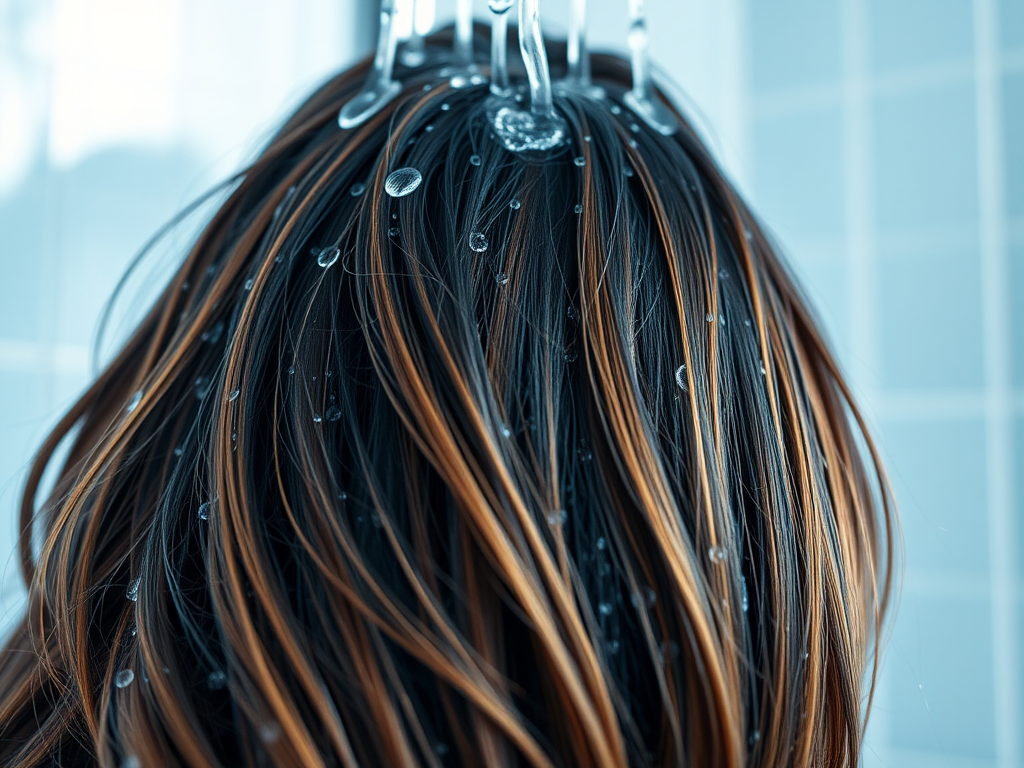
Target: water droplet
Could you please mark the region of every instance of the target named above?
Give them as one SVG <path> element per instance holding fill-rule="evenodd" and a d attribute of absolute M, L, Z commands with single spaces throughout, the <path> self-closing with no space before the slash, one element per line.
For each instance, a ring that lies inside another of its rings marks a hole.
<path fill-rule="evenodd" d="M 643 608 L 650 608 L 656 603 L 656 592 L 650 587 L 646 587 L 638 592 L 632 594 L 630 600 L 633 607 L 638 609 Z"/>
<path fill-rule="evenodd" d="M 121 764 L 121 768 L 141 768 L 141 761 L 137 756 L 133 755 L 129 755 L 123 760 Z"/>
<path fill-rule="evenodd" d="M 130 669 L 123 669 L 116 673 L 114 681 L 117 688 L 123 689 L 131 685 L 135 678 L 135 673 Z"/>
<path fill-rule="evenodd" d="M 135 578 L 129 585 L 126 594 L 127 599 L 134 602 L 138 601 L 139 590 L 141 582 L 141 578 Z"/>
<path fill-rule="evenodd" d="M 706 321 L 709 323 L 713 323 L 715 319 L 713 314 L 709 313 L 706 316 Z"/>
<path fill-rule="evenodd" d="M 287 368 L 287 373 L 290 375 L 294 375 L 296 371 L 296 370 L 294 366 L 289 366 L 288 370 Z"/>
<path fill-rule="evenodd" d="M 634 139 L 629 139 L 628 141 L 628 145 L 633 149 L 637 149 L 638 147 L 638 142 Z"/>
<path fill-rule="evenodd" d="M 347 500 L 348 496 L 347 492 L 343 490 L 338 492 L 338 499 L 342 501 L 343 501 Z"/>
<path fill-rule="evenodd" d="M 567 308 L 567 316 L 570 320 L 574 322 L 579 319 L 579 314 L 575 306 L 570 304 Z"/>
<path fill-rule="evenodd" d="M 519 210 L 521 207 L 521 202 L 517 199 L 513 199 L 510 203 L 510 207 L 514 210 Z"/>
<path fill-rule="evenodd" d="M 127 406 L 127 413 L 133 412 L 140 403 L 143 396 L 142 390 L 135 392 Z"/>
<path fill-rule="evenodd" d="M 261 724 L 258 729 L 259 739 L 265 744 L 271 744 L 277 741 L 281 735 L 281 726 L 275 721 L 268 721 Z"/>
<path fill-rule="evenodd" d="M 509 277 L 507 273 L 498 273 L 495 278 L 498 285 L 502 285 L 503 286 L 507 284 L 509 280 Z"/>
<path fill-rule="evenodd" d="M 752 327 L 752 324 L 750 320 L 748 319 L 744 320 L 745 327 Z"/>
<path fill-rule="evenodd" d="M 750 735 L 749 740 L 749 744 L 752 746 L 759 742 L 761 735 L 759 730 L 754 730 Z"/>
<path fill-rule="evenodd" d="M 339 246 L 329 246 L 322 249 L 318 255 L 317 262 L 319 266 L 326 269 L 336 263 L 341 253 Z"/>
<path fill-rule="evenodd" d="M 446 103 L 442 103 L 440 107 L 441 111 L 448 111 L 452 108 L 451 107 L 449 103 L 445 102 Z"/>
<path fill-rule="evenodd" d="M 611 113 L 617 115 L 621 114 L 622 110 L 621 109 L 618 105 L 614 104 L 610 107 L 610 109 Z"/>
<path fill-rule="evenodd" d="M 330 406 L 327 410 L 325 415 L 328 422 L 336 422 L 340 420 L 342 413 L 340 409 L 336 406 Z"/>
<path fill-rule="evenodd" d="M 744 613 L 748 612 L 749 608 L 749 598 L 746 579 L 741 574 L 741 608 Z"/>
<path fill-rule="evenodd" d="M 469 237 L 469 248 L 475 252 L 483 252 L 487 250 L 488 246 L 488 241 L 485 235 L 479 232 L 472 232 Z"/>
<path fill-rule="evenodd" d="M 223 321 L 217 321 L 212 328 L 202 333 L 200 337 L 201 341 L 213 344 L 219 340 L 224 330 L 224 325 Z"/>
<path fill-rule="evenodd" d="M 512 433 L 511 429 L 506 425 L 503 424 L 501 427 L 501 432 L 503 436 L 507 438 L 511 437 Z"/>
<path fill-rule="evenodd" d="M 564 361 L 568 363 L 574 363 L 578 358 L 578 353 L 575 348 L 570 348 L 565 351 L 564 356 Z"/>
<path fill-rule="evenodd" d="M 574 158 L 574 164 L 578 167 L 585 167 L 586 163 L 586 160 L 584 156 L 578 156 Z"/>
<path fill-rule="evenodd" d="M 373 512 L 371 515 L 371 522 L 374 527 L 379 529 L 383 527 L 383 522 L 378 512 Z"/>
<path fill-rule="evenodd" d="M 574 211 L 576 214 L 580 214 L 583 212 L 583 208 L 582 204 L 576 204 L 574 207 Z"/>
<path fill-rule="evenodd" d="M 229 395 L 228 402 L 232 402 L 238 399 L 240 393 L 240 389 L 234 389 Z"/>
<path fill-rule="evenodd" d="M 561 525 L 567 523 L 567 513 L 563 508 L 558 510 L 555 510 L 549 513 L 547 517 L 548 523 L 552 525 Z"/>
<path fill-rule="evenodd" d="M 583 140 L 586 142 L 591 142 L 592 138 L 590 135 L 584 135 Z"/>
<path fill-rule="evenodd" d="M 207 521 L 209 519 L 210 509 L 210 502 L 203 502 L 198 509 L 198 518 L 203 521 Z"/>
<path fill-rule="evenodd" d="M 686 374 L 686 367 L 684 363 L 678 367 L 675 372 L 675 380 L 678 387 L 684 391 L 688 391 L 688 388 Z"/>
<path fill-rule="evenodd" d="M 422 175 L 417 169 L 410 167 L 403 167 L 393 171 L 386 177 L 384 188 L 386 193 L 392 197 L 403 197 L 409 195 L 419 187 L 422 181 Z"/>
<path fill-rule="evenodd" d="M 361 196 L 364 192 L 366 187 L 364 183 L 358 182 L 351 186 L 349 191 L 351 196 L 356 197 Z"/>
<path fill-rule="evenodd" d="M 600 614 L 604 616 L 608 616 L 612 614 L 614 609 L 612 604 L 609 602 L 600 602 L 598 606 L 598 610 Z"/>
<path fill-rule="evenodd" d="M 428 124 L 424 127 L 424 131 L 429 133 L 433 131 L 434 130 L 434 126 L 432 124 Z"/>
<path fill-rule="evenodd" d="M 761 360 L 760 362 L 759 360 L 760 375 L 762 376 L 766 376 L 766 369 L 763 360 Z"/>
<path fill-rule="evenodd" d="M 472 154 L 469 159 L 470 164 L 474 166 L 481 166 L 482 160 L 480 156 L 476 154 Z"/>
<path fill-rule="evenodd" d="M 604 551 L 607 547 L 607 540 L 603 537 L 599 537 L 595 543 L 596 549 L 600 551 Z"/>
<path fill-rule="evenodd" d="M 396 237 L 400 234 L 400 230 L 398 226 L 394 226 L 388 229 L 388 235 L 391 237 Z"/>
<path fill-rule="evenodd" d="M 250 291 L 254 285 L 254 279 L 249 277 L 244 283 L 244 291 Z"/>
<path fill-rule="evenodd" d="M 211 690 L 223 690 L 227 685 L 227 676 L 222 670 L 214 670 L 207 676 L 207 687 Z"/>
<path fill-rule="evenodd" d="M 197 378 L 194 384 L 194 388 L 196 397 L 201 400 L 206 397 L 211 387 L 211 378 L 202 376 Z"/>
<path fill-rule="evenodd" d="M 708 549 L 708 554 L 709 558 L 713 563 L 717 563 L 725 561 L 727 554 L 727 550 L 721 546 L 714 546 Z"/>
<path fill-rule="evenodd" d="M 617 640 L 611 640 L 606 643 L 606 647 L 607 653 L 612 654 L 612 655 L 617 654 L 620 648 L 620 642 Z"/>
<path fill-rule="evenodd" d="M 634 172 L 631 166 L 626 165 L 623 169 L 623 173 L 625 177 L 630 178 L 634 177 Z"/>
<path fill-rule="evenodd" d="M 174 449 L 174 456 L 176 457 L 180 457 L 183 453 L 183 449 L 180 445 Z"/>
<path fill-rule="evenodd" d="M 585 439 L 581 438 L 577 447 L 577 454 L 581 463 L 587 463 L 593 460 L 593 453 Z"/>
<path fill-rule="evenodd" d="M 319 413 L 314 413 L 313 418 L 314 419 L 312 419 L 314 423 L 321 423 L 322 421 L 322 417 Z"/>

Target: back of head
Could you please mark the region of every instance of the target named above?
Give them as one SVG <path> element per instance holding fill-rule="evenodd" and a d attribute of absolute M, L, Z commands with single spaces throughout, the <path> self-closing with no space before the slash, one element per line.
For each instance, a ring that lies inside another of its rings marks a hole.
<path fill-rule="evenodd" d="M 844 384 L 801 297 L 755 220 L 684 119 L 671 137 L 652 130 L 622 105 L 630 70 L 620 58 L 594 56 L 593 76 L 604 98 L 568 89 L 554 100 L 569 129 L 564 146 L 545 153 L 511 153 L 494 139 L 483 86 L 454 90 L 439 74 L 449 61 L 435 50 L 426 66 L 400 72 L 402 95 L 359 127 L 340 131 L 335 117 L 363 83 L 365 64 L 330 81 L 299 109 L 235 186 L 137 332 L 46 442 L 25 491 L 23 558 L 31 608 L 3 654 L 0 756 L 4 765 L 162 765 L 399 766 L 693 766 L 857 765 L 872 650 L 888 588 L 889 492 Z M 71 447 L 50 500 L 34 509 L 42 471 L 65 436 Z M 549 47 L 555 76 L 565 67 L 564 46 Z M 44 542 L 32 551 L 33 516 Z"/>

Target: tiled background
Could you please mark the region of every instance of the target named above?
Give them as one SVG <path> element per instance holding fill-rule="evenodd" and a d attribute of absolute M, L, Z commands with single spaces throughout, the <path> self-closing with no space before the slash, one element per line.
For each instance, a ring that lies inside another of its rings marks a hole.
<path fill-rule="evenodd" d="M 888 644 L 864 765 L 910 768 L 1019 768 L 1024 765 L 1024 312 L 1024 0 L 649 0 L 655 60 L 685 89 L 688 104 L 732 176 L 753 201 L 807 287 L 880 437 L 901 505 L 906 539 L 904 585 Z M 250 155 L 278 118 L 321 76 L 349 62 L 366 44 L 372 4 L 354 0 L 0 0 L 0 543 L 4 626 L 21 598 L 12 560 L 15 503 L 32 448 L 88 379 L 96 316 L 136 248 L 174 212 Z M 594 45 L 623 46 L 626 0 L 591 0 Z M 166 271 L 186 234 L 150 258 L 142 274 Z M 551 27 L 564 24 L 566 0 L 544 0 Z M 127 323 L 144 301 L 128 302 L 115 313 Z"/>

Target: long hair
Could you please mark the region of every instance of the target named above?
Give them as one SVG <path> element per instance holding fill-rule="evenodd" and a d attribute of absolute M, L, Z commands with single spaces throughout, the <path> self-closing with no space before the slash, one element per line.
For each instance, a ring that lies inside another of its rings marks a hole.
<path fill-rule="evenodd" d="M 894 519 L 887 482 L 858 410 L 800 292 L 764 232 L 682 115 L 675 135 L 661 136 L 621 106 L 629 65 L 614 56 L 594 56 L 592 74 L 608 95 L 600 100 L 567 88 L 555 100 L 570 129 L 566 146 L 541 158 L 509 153 L 491 137 L 485 86 L 454 90 L 440 74 L 451 61 L 436 47 L 425 67 L 397 70 L 405 90 L 389 106 L 352 131 L 337 128 L 337 111 L 362 86 L 367 62 L 330 80 L 301 107 L 243 172 L 137 330 L 46 440 L 31 470 L 22 501 L 20 559 L 29 594 L 27 613 L 7 642 L 0 666 L 0 763 L 4 766 L 589 766 L 857 766 L 890 582 Z M 422 183 L 406 196 L 392 196 L 388 176 L 402 167 L 418 172 Z M 53 491 L 37 502 L 41 479 L 59 449 L 66 452 Z M 565 45 L 551 44 L 554 75 L 565 70 Z"/>

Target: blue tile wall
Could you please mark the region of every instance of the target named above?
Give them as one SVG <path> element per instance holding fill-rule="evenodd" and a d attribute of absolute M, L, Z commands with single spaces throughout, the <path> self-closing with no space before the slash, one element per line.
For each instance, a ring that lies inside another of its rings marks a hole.
<path fill-rule="evenodd" d="M 999 22 L 1002 46 L 1004 51 L 1024 50 L 1024 3 L 1019 0 L 1000 0 L 1000 17 Z"/>
<path fill-rule="evenodd" d="M 826 240 L 803 242 L 797 241 L 791 249 L 782 251 L 788 259 L 791 268 L 804 291 L 832 349 L 840 353 L 848 348 L 850 342 L 849 305 L 849 268 L 846 262 L 844 243 Z"/>
<path fill-rule="evenodd" d="M 751 30 L 751 85 L 758 91 L 824 84 L 838 81 L 842 74 L 840 12 L 839 0 L 816 0 L 810 3 L 799 0 L 781 0 L 774 2 L 750 2 L 749 7 Z"/>
<path fill-rule="evenodd" d="M 14 542 L 18 536 L 19 525 L 16 512 L 18 508 L 28 462 L 43 435 L 46 423 L 37 416 L 46 411 L 47 377 L 41 374 L 10 371 L 0 371 L 0 479 L 0 506 L 5 512 L 0 521 L 2 541 Z M 10 588 L 8 581 L 17 582 L 17 562 L 0 561 L 0 575 L 6 576 L 2 582 L 5 590 Z M 5 549 L 4 556 L 11 552 Z"/>
<path fill-rule="evenodd" d="M 873 0 L 870 4 L 872 64 L 877 71 L 886 71 L 937 64 L 959 59 L 970 59 L 973 55 L 972 0 Z"/>
<path fill-rule="evenodd" d="M 895 253 L 882 255 L 880 270 L 883 278 L 879 286 L 881 323 L 879 338 L 882 382 L 889 387 L 942 389 L 981 386 L 983 382 L 983 359 L 980 269 L 975 251 L 937 250 L 917 254 Z"/>
<path fill-rule="evenodd" d="M 887 652 L 886 670 L 891 686 L 889 708 L 891 742 L 895 748 L 934 754 L 936 768 L 955 756 L 992 757 L 994 753 L 991 650 L 992 644 L 990 607 L 985 600 L 922 596 L 906 596 L 900 604 L 900 617 Z"/>
<path fill-rule="evenodd" d="M 62 341 L 87 345 L 92 341 L 95 328 L 81 322 L 81 317 L 96 318 L 109 298 L 109 288 L 124 272 L 133 255 L 166 221 L 164 212 L 181 210 L 189 201 L 175 191 L 192 187 L 198 175 L 198 162 L 185 151 L 155 152 L 129 148 L 120 148 L 95 154 L 59 177 L 64 225 L 59 246 L 60 290 L 57 332 Z"/>
<path fill-rule="evenodd" d="M 41 169 L 35 169 L 25 182 L 23 192 L 0 199 L 0 230 L 3 234 L 4 272 L 0 284 L 0 338 L 27 341 L 38 340 L 41 315 L 41 255 L 44 249 L 47 186 L 45 174 Z"/>
<path fill-rule="evenodd" d="M 909 571 L 925 569 L 985 573 L 989 564 L 986 502 L 985 441 L 984 423 L 979 418 L 917 421 L 886 421 L 882 437 L 905 534 L 906 566 Z"/>
<path fill-rule="evenodd" d="M 1016 544 L 1015 551 L 1017 555 L 1015 566 L 1018 580 L 1018 603 L 1024 611 L 1024 592 L 1020 591 L 1024 584 L 1024 556 L 1020 555 L 1024 552 L 1024 416 L 1018 415 L 1013 424 L 1013 444 L 1012 465 L 1014 482 L 1013 489 L 1014 510 L 1013 523 L 1013 531 Z M 1024 649 L 1022 649 L 1020 664 L 1024 675 Z M 1024 630 L 1024 622 L 1018 624 L 1019 629 Z"/>
<path fill-rule="evenodd" d="M 780 118 L 758 120 L 754 134 L 754 181 L 761 214 L 780 233 L 789 237 L 802 237 L 826 235 L 842 235 L 844 227 L 843 126 L 840 110 L 829 110 L 801 113 Z"/>
<path fill-rule="evenodd" d="M 1024 390 L 1024 243 L 1010 246 L 1008 255 L 1009 299 L 1010 324 L 1009 331 L 1011 347 L 1010 361 L 1011 381 L 1015 388 Z M 1021 464 L 1021 474 L 1024 475 L 1024 464 Z M 1022 515 L 1022 528 L 1024 528 L 1024 515 Z"/>
<path fill-rule="evenodd" d="M 881 97 L 876 101 L 873 130 L 876 219 L 881 231 L 921 227 L 975 225 L 977 220 L 977 180 L 974 88 L 966 84 L 926 90 L 918 90 Z"/>
<path fill-rule="evenodd" d="M 1006 73 L 1003 78 L 1002 100 L 1003 122 L 1002 131 L 1004 146 L 1004 161 L 1002 166 L 1005 176 L 1006 209 L 1009 216 L 1024 217 L 1024 138 L 1024 99 L 1024 72 L 1019 71 L 1014 73 Z M 1024 8 L 1024 0 L 1020 3 Z"/>

